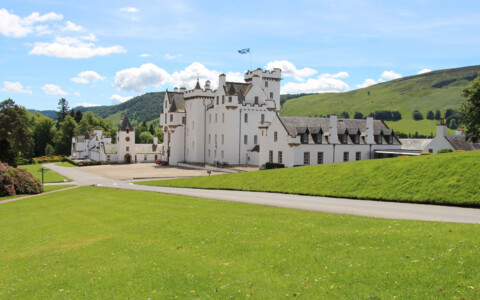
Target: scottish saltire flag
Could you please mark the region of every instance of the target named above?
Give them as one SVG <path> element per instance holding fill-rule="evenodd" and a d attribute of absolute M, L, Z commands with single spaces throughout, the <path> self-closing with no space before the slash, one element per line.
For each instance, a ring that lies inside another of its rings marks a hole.
<path fill-rule="evenodd" d="M 246 48 L 244 49 L 238 50 L 238 53 L 241 54 L 246 54 L 250 53 L 250 48 Z"/>

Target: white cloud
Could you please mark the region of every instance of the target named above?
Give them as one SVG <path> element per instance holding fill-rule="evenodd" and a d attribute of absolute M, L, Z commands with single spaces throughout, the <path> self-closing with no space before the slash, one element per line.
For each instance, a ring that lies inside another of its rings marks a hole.
<path fill-rule="evenodd" d="M 78 92 L 74 92 L 74 94 L 76 97 L 80 97 L 81 94 Z"/>
<path fill-rule="evenodd" d="M 89 83 L 93 83 L 100 80 L 104 80 L 106 78 L 99 75 L 99 74 L 94 71 L 82 71 L 84 72 L 80 72 L 77 77 L 71 79 L 73 82 L 85 84 Z"/>
<path fill-rule="evenodd" d="M 402 76 L 401 74 L 397 73 L 392 70 L 388 71 L 384 71 L 381 75 L 382 78 L 389 80 L 401 78 Z"/>
<path fill-rule="evenodd" d="M 115 86 L 125 90 L 131 90 L 139 92 L 143 92 L 145 88 L 150 86 L 154 86 L 158 87 L 164 84 L 169 82 L 171 76 L 163 69 L 158 67 L 151 63 L 140 65 L 140 68 L 133 68 L 122 70 L 117 72 L 115 78 Z"/>
<path fill-rule="evenodd" d="M 125 90 L 141 92 L 145 91 L 146 88 L 152 86 L 159 87 L 163 85 L 169 85 L 179 87 L 193 88 L 195 85 L 198 77 L 203 84 L 207 80 L 211 80 L 211 89 L 216 89 L 218 85 L 218 76 L 222 73 L 215 70 L 210 70 L 200 63 L 194 62 L 183 70 L 174 72 L 170 74 L 163 69 L 151 63 L 144 64 L 137 68 L 133 68 L 122 70 L 116 73 L 115 82 L 115 86 Z M 238 81 L 243 82 L 243 76 L 238 72 L 228 72 L 226 75 L 228 81 Z"/>
<path fill-rule="evenodd" d="M 11 82 L 5 81 L 4 84 L 4 88 L 2 88 L 2 91 L 9 92 L 22 93 L 26 93 L 30 94 L 32 93 L 31 90 L 27 89 L 24 89 L 22 84 L 19 82 Z"/>
<path fill-rule="evenodd" d="M 305 77 L 309 77 L 319 72 L 316 71 L 316 70 L 306 67 L 302 69 L 297 69 L 295 65 L 292 63 L 286 60 L 277 60 L 272 62 L 268 62 L 265 68 L 271 70 L 275 68 L 279 68 L 282 69 L 282 74 L 286 77 L 293 77 L 297 80 L 303 82 Z"/>
<path fill-rule="evenodd" d="M 98 47 L 93 43 L 88 43 L 84 41 L 95 37 L 92 35 L 88 35 L 90 36 L 76 38 L 72 37 L 57 37 L 54 42 L 49 43 L 45 42 L 35 43 L 33 49 L 28 53 L 30 54 L 51 56 L 65 58 L 89 58 L 95 56 L 104 56 L 116 53 L 124 53 L 127 51 L 122 47 L 118 45 L 107 47 Z"/>
<path fill-rule="evenodd" d="M 120 11 L 128 13 L 135 13 L 139 12 L 139 9 L 134 7 L 122 7 L 124 8 L 120 8 Z"/>
<path fill-rule="evenodd" d="M 173 55 L 171 55 L 167 53 L 167 54 L 164 55 L 165 58 L 169 60 L 172 60 L 178 58 L 182 56 L 181 54 Z"/>
<path fill-rule="evenodd" d="M 125 102 L 133 98 L 134 97 L 124 97 L 117 94 L 115 94 L 111 96 L 110 99 L 112 103 L 112 104 L 116 104 Z"/>
<path fill-rule="evenodd" d="M 95 104 L 83 102 L 82 103 L 78 103 L 77 102 L 76 107 L 80 106 L 85 107 L 93 107 L 100 106 L 100 104 Z"/>
<path fill-rule="evenodd" d="M 68 20 L 65 24 L 65 26 L 60 28 L 62 32 L 63 31 L 73 31 L 80 32 L 85 30 L 82 26 L 74 24 L 73 22 L 69 21 Z"/>
<path fill-rule="evenodd" d="M 143 57 L 151 57 L 151 55 L 146 53 L 142 53 L 144 54 L 141 54 L 138 56 Z"/>
<path fill-rule="evenodd" d="M 52 84 L 45 84 L 42 88 L 42 89 L 46 94 L 53 95 L 66 95 L 68 94 L 59 87 L 59 86 Z"/>
<path fill-rule="evenodd" d="M 331 74 L 324 74 L 320 75 L 317 79 L 310 78 L 305 82 L 298 83 L 290 82 L 284 85 L 281 89 L 281 94 L 292 93 L 321 93 L 338 92 L 342 92 L 348 90 L 349 88 L 348 84 L 337 78 L 344 78 L 344 76 L 349 74 L 345 72 L 341 72 L 333 75 Z M 341 77 L 334 77 L 335 75 Z"/>
<path fill-rule="evenodd" d="M 38 29 L 40 33 L 45 32 L 45 27 L 34 27 L 33 25 L 39 22 L 54 21 L 63 19 L 62 15 L 51 12 L 43 15 L 41 15 L 37 12 L 35 12 L 25 18 L 21 18 L 15 14 L 11 14 L 3 7 L 0 11 L 0 34 L 9 37 L 17 37 L 15 38 L 23 37 L 31 33 Z"/>
<path fill-rule="evenodd" d="M 356 87 L 359 88 L 363 88 L 373 85 L 377 84 L 378 82 L 373 79 L 367 78 L 369 79 L 366 79 L 364 83 L 360 84 L 357 84 Z"/>
<path fill-rule="evenodd" d="M 433 71 L 430 69 L 425 68 L 421 70 L 417 73 L 418 75 L 421 74 L 427 73 Z"/>

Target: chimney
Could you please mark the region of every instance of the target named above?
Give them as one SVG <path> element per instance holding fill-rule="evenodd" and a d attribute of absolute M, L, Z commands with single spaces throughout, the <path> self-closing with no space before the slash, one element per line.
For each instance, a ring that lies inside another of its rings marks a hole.
<path fill-rule="evenodd" d="M 181 87 L 180 90 L 180 92 L 184 92 L 182 93 L 186 92 L 186 88 L 185 87 Z"/>
<path fill-rule="evenodd" d="M 208 79 L 205 83 L 205 87 L 204 85 L 205 89 L 206 90 L 210 90 L 210 82 Z"/>
<path fill-rule="evenodd" d="M 255 75 L 252 76 L 252 82 L 253 86 L 261 86 L 261 77 L 255 74 Z"/>
<path fill-rule="evenodd" d="M 153 145 L 158 145 L 158 137 L 156 136 L 154 136 L 153 141 Z"/>
<path fill-rule="evenodd" d="M 174 89 L 174 92 L 178 92 L 178 88 L 176 86 Z"/>
<path fill-rule="evenodd" d="M 337 144 L 339 143 L 337 125 L 337 117 L 335 114 L 331 114 L 329 119 L 330 123 L 329 130 L 330 135 L 329 138 L 329 143 L 332 144 Z"/>
<path fill-rule="evenodd" d="M 374 126 L 373 117 L 367 117 L 366 120 L 366 135 L 365 140 L 366 144 L 374 144 Z"/>
<path fill-rule="evenodd" d="M 220 74 L 219 77 L 219 89 L 224 86 L 225 86 L 226 82 L 226 75 L 224 74 Z"/>
<path fill-rule="evenodd" d="M 447 125 L 446 127 L 444 118 L 440 118 L 440 124 L 437 125 L 437 132 L 435 138 L 439 137 L 445 137 L 447 134 Z"/>

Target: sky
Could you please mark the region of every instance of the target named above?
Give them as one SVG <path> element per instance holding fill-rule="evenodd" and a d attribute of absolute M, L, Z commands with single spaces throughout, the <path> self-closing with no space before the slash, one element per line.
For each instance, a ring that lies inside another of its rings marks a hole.
<path fill-rule="evenodd" d="M 117 104 L 147 92 L 171 90 L 175 87 L 193 88 L 198 77 L 202 85 L 210 79 L 214 89 L 218 83 L 218 75 L 225 72 L 228 81 L 243 81 L 244 71 L 258 68 L 271 69 L 278 67 L 282 69 L 281 93 L 310 93 L 343 92 L 398 78 L 436 70 L 480 64 L 480 2 L 463 0 L 451 1 L 407 0 L 375 1 L 371 0 L 273 1 L 189 1 L 185 0 L 123 1 L 1 0 L 0 5 L 0 100 L 11 99 L 27 108 L 41 110 L 56 109 L 60 97 L 68 100 L 70 107 L 108 105 Z M 239 54 L 237 50 L 250 48 L 250 54 Z"/>

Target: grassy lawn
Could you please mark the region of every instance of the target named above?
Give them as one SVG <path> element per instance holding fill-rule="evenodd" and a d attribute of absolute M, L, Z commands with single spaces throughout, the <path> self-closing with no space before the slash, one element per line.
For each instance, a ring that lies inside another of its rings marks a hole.
<path fill-rule="evenodd" d="M 75 165 L 67 161 L 63 162 L 54 163 L 56 164 L 56 165 L 64 167 L 76 167 Z"/>
<path fill-rule="evenodd" d="M 46 192 L 62 189 L 75 186 L 76 185 L 48 185 L 47 187 L 47 185 L 43 187 L 44 192 Z"/>
<path fill-rule="evenodd" d="M 44 179 L 45 183 L 53 183 L 58 182 L 71 181 L 71 180 L 49 169 L 45 168 L 48 171 L 44 173 Z M 42 175 L 40 171 L 43 165 L 39 164 L 32 164 L 30 165 L 26 165 L 18 166 L 25 169 L 32 174 L 41 181 L 42 179 Z"/>
<path fill-rule="evenodd" d="M 461 206 L 480 207 L 480 151 L 471 151 L 415 157 L 406 157 L 320 165 L 273 170 L 170 180 L 137 182 L 136 184 L 178 187 L 184 187 L 275 192 L 366 199 L 424 203 Z"/>
<path fill-rule="evenodd" d="M 352 299 L 433 298 L 480 298 L 480 225 L 390 220 L 320 213 L 143 192 L 83 187 L 74 189 L 0 205 L 0 299 L 47 298 L 123 298 L 152 299 L 179 298 L 243 298 L 252 296 L 262 299 L 276 299 L 294 296 L 313 299 L 348 298 Z"/>

